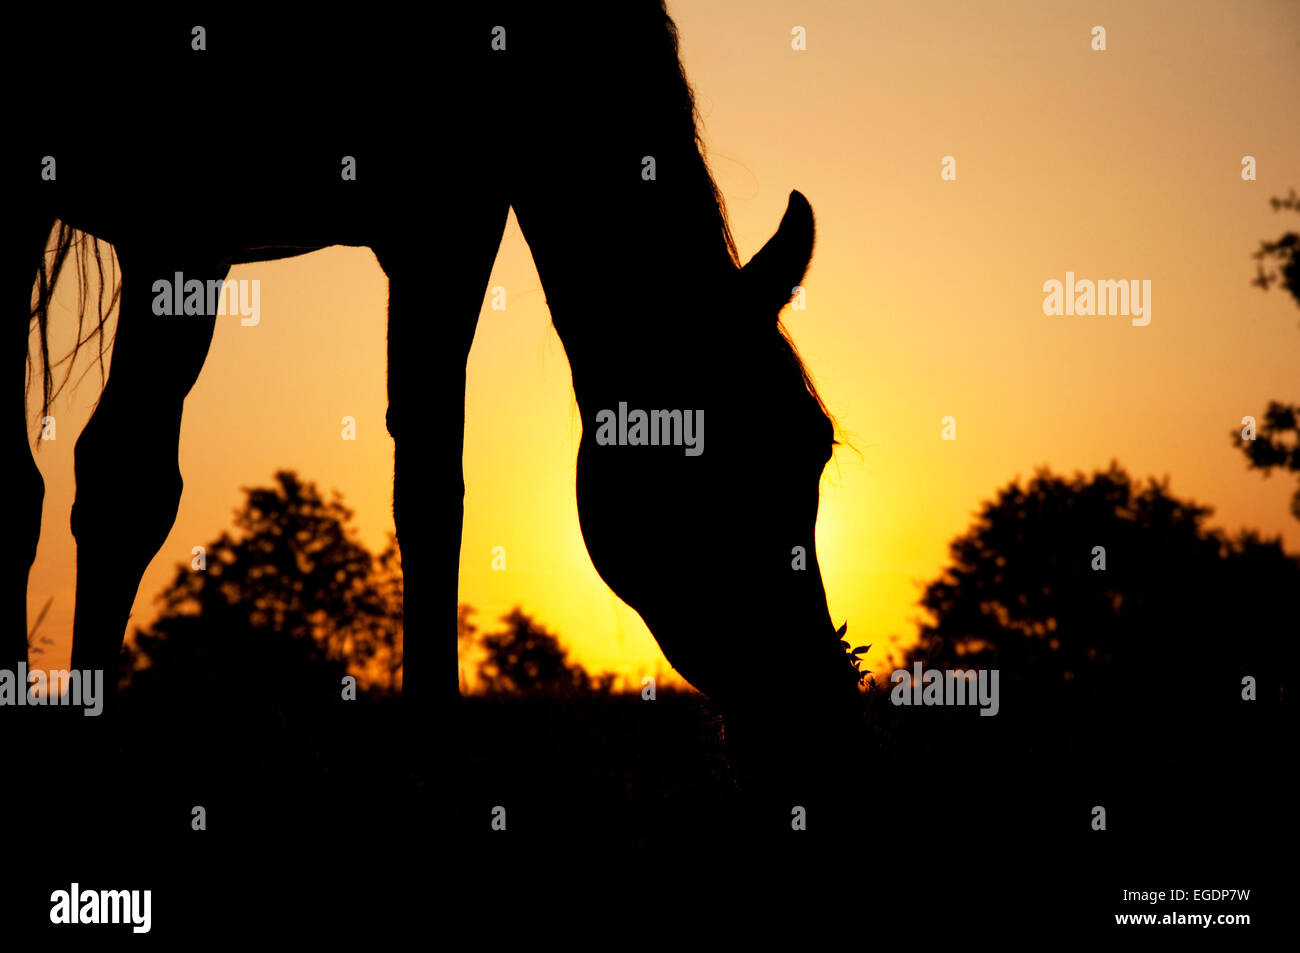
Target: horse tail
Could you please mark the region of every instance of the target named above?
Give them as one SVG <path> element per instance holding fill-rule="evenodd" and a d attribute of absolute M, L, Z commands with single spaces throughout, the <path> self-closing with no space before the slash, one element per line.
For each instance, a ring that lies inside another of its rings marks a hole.
<path fill-rule="evenodd" d="M 55 224 L 53 249 L 47 248 L 40 259 L 29 320 L 36 325 L 42 384 L 41 417 L 47 416 L 52 402 L 68 382 L 77 353 L 94 338 L 97 342 L 101 389 L 105 381 L 104 362 L 106 321 L 120 299 L 121 287 L 111 253 L 106 253 L 98 238 L 80 231 L 60 220 Z M 50 359 L 49 328 L 50 312 L 55 289 L 70 259 L 78 283 L 77 334 L 70 352 L 55 362 Z M 90 293 L 90 273 L 93 266 L 96 276 L 96 318 L 88 323 L 86 314 Z M 25 395 L 29 394 L 35 369 L 29 352 Z M 55 386 L 54 368 L 62 363 L 68 366 L 62 380 Z M 111 291 L 106 278 L 106 263 L 112 276 Z"/>

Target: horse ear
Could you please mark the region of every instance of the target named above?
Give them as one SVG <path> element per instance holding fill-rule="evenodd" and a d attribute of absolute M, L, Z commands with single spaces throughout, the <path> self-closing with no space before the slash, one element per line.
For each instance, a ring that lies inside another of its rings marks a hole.
<path fill-rule="evenodd" d="M 812 210 L 806 198 L 799 191 L 791 191 L 787 209 L 776 232 L 743 268 L 744 282 L 756 301 L 765 307 L 770 305 L 779 311 L 795 295 L 795 287 L 801 284 L 810 262 L 815 238 L 815 224 Z"/>

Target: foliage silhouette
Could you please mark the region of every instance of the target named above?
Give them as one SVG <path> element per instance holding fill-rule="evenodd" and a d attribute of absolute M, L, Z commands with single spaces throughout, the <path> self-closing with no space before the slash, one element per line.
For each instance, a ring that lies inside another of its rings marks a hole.
<path fill-rule="evenodd" d="M 1212 509 L 1172 497 L 1165 481 L 1139 486 L 1114 462 L 1104 471 L 1068 479 L 1041 470 L 1023 487 L 1015 480 L 983 507 L 973 526 L 950 545 L 952 565 L 926 588 L 920 603 L 932 616 L 907 659 L 942 669 L 999 668 L 1002 698 L 999 727 L 1056 741 L 1066 728 L 1106 745 L 1108 727 L 1135 736 L 1155 725 L 1178 724 L 1180 732 L 1212 724 L 1240 706 L 1243 676 L 1257 678 L 1261 705 L 1275 700 L 1287 678 L 1282 635 L 1294 631 L 1294 595 L 1300 591 L 1300 561 L 1282 551 L 1279 539 L 1267 540 L 1250 531 L 1231 538 L 1204 525 Z M 1097 568 L 1096 546 L 1105 547 L 1105 569 Z"/>
<path fill-rule="evenodd" d="M 225 532 L 206 547 L 206 569 L 180 566 L 173 581 L 159 598 L 164 610 L 151 627 L 134 631 L 134 646 L 127 652 L 126 690 L 151 694 L 181 691 L 188 695 L 226 692 L 248 672 L 262 695 L 272 698 L 301 697 L 304 692 L 329 692 L 338 697 L 343 676 L 353 674 L 361 687 L 385 693 L 400 686 L 401 644 L 401 576 L 394 544 L 376 557 L 356 539 L 351 525 L 353 514 L 336 494 L 329 500 L 291 471 L 279 471 L 273 487 L 248 489 L 245 505 L 235 513 L 236 536 Z"/>
<path fill-rule="evenodd" d="M 580 665 L 568 661 L 568 652 L 556 637 L 516 606 L 500 620 L 506 625 L 504 630 L 483 636 L 480 643 L 485 653 L 478 664 L 478 676 L 488 694 L 527 694 L 557 696 L 569 696 L 592 693 L 606 694 L 612 689 L 614 676 L 610 674 L 592 676 Z"/>
<path fill-rule="evenodd" d="M 1239 430 L 1233 432 L 1234 445 L 1245 453 L 1249 468 L 1262 470 L 1266 476 L 1279 467 L 1284 472 L 1300 473 L 1300 404 L 1288 404 L 1278 401 L 1270 401 L 1254 440 L 1244 440 Z M 1267 291 L 1273 284 L 1285 288 L 1300 306 L 1300 234 L 1292 231 L 1284 234 L 1275 242 L 1263 241 L 1254 256 L 1259 261 L 1257 278 L 1253 283 Z M 1271 204 L 1275 211 L 1286 209 L 1300 213 L 1300 197 L 1292 190 L 1285 199 L 1273 197 Z M 1296 519 L 1300 519 L 1300 487 L 1296 488 L 1289 508 Z M 1276 262 L 1277 271 L 1267 271 L 1263 263 L 1271 259 Z"/>
<path fill-rule="evenodd" d="M 1277 241 L 1261 241 L 1261 247 L 1253 256 L 1260 263 L 1257 267 L 1257 277 L 1253 283 L 1266 290 L 1275 285 L 1286 289 L 1300 305 L 1300 235 L 1292 231 L 1284 233 Z M 1293 189 L 1286 198 L 1271 198 L 1270 203 L 1275 211 L 1286 209 L 1300 213 L 1300 198 Z M 1276 271 L 1266 270 L 1264 263 L 1272 259 L 1275 263 Z"/>

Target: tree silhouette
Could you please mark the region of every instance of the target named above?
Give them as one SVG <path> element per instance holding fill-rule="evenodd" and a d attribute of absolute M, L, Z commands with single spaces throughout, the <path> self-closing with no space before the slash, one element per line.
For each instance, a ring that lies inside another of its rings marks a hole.
<path fill-rule="evenodd" d="M 1243 451 L 1248 461 L 1248 468 L 1262 470 L 1266 475 L 1279 468 L 1284 472 L 1300 473 L 1300 405 L 1290 405 L 1271 400 L 1256 431 L 1255 439 L 1246 440 L 1238 430 L 1233 432 L 1234 444 Z M 1295 519 L 1300 519 L 1300 485 L 1291 499 L 1290 510 Z"/>
<path fill-rule="evenodd" d="M 1254 283 L 1266 291 L 1275 285 L 1285 288 L 1300 305 L 1300 235 L 1295 232 L 1286 232 L 1276 241 L 1261 241 L 1261 248 L 1253 255 L 1259 263 Z M 1270 203 L 1274 211 L 1285 210 L 1300 212 L 1300 198 L 1293 189 L 1286 198 L 1271 198 Z M 1271 260 L 1277 270 L 1266 270 L 1265 263 Z"/>
<path fill-rule="evenodd" d="M 459 680 L 459 687 L 462 694 L 467 693 L 469 688 L 465 673 L 465 665 L 472 661 L 473 655 L 477 649 L 477 639 L 478 627 L 471 621 L 471 617 L 476 611 L 470 604 L 460 603 L 458 607 L 457 618 L 457 633 Z"/>
<path fill-rule="evenodd" d="M 354 675 L 361 687 L 384 691 L 400 686 L 401 644 L 401 576 L 394 542 L 377 557 L 353 537 L 352 514 L 336 492 L 330 500 L 289 471 L 279 471 L 273 487 L 246 489 L 247 500 L 235 517 L 236 535 L 226 532 L 205 548 L 206 566 L 182 565 L 160 598 L 164 611 L 149 629 L 136 629 L 127 658 L 128 691 L 187 695 L 208 692 L 228 694 L 237 685 L 257 686 L 254 693 L 279 698 L 329 691 L 337 698 L 344 674 Z"/>
<path fill-rule="evenodd" d="M 482 637 L 481 644 L 485 654 L 478 665 L 478 676 L 490 694 L 536 694 L 564 696 L 594 692 L 605 693 L 612 687 L 613 675 L 592 676 L 580 665 L 569 662 L 567 652 L 558 639 L 516 606 L 511 612 L 502 617 L 506 629 Z"/>
<path fill-rule="evenodd" d="M 1267 475 L 1278 467 L 1284 472 L 1300 473 L 1300 405 L 1271 401 L 1253 440 L 1245 439 L 1239 431 L 1233 431 L 1234 444 L 1246 454 L 1249 468 L 1262 470 Z M 1274 285 L 1285 288 L 1300 306 L 1300 233 L 1287 232 L 1274 242 L 1264 241 L 1254 256 L 1260 263 L 1254 283 L 1266 291 Z M 1274 198 L 1269 201 L 1275 211 L 1286 209 L 1300 213 L 1300 197 L 1292 190 L 1286 199 Z M 1296 519 L 1300 519 L 1300 486 L 1292 498 L 1290 510 Z M 1265 262 L 1274 262 L 1275 270 L 1266 270 Z"/>
<path fill-rule="evenodd" d="M 1172 497 L 1165 482 L 1137 487 L 1117 464 L 1102 472 L 1068 479 L 1041 470 L 1023 487 L 1015 480 L 983 507 L 972 527 L 950 545 L 952 565 L 925 589 L 921 603 L 933 617 L 907 659 L 943 669 L 999 668 L 1004 718 L 1036 731 L 1061 729 L 1061 718 L 1077 718 L 1083 731 L 1104 721 L 1132 726 L 1165 719 L 1187 728 L 1240 701 L 1241 679 L 1248 675 L 1260 680 L 1261 699 L 1288 679 L 1282 647 L 1295 629 L 1295 594 L 1300 591 L 1300 561 L 1284 553 L 1278 539 L 1264 540 L 1247 531 L 1232 539 L 1204 525 L 1212 509 Z"/>

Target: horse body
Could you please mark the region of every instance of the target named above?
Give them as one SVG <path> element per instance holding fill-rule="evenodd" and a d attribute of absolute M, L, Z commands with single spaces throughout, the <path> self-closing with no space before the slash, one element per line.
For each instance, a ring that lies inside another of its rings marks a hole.
<path fill-rule="evenodd" d="M 8 309 L 34 314 L 43 340 L 56 273 L 41 272 L 35 309 L 28 295 L 57 220 L 55 262 L 83 253 L 71 229 L 113 244 L 122 275 L 119 315 L 106 386 L 75 450 L 77 493 L 71 521 L 78 545 L 73 667 L 115 671 L 125 625 L 141 576 L 171 529 L 183 487 L 177 457 L 182 405 L 203 364 L 213 332 L 215 314 L 154 314 L 154 281 L 222 281 L 232 265 L 285 257 L 336 244 L 371 247 L 390 280 L 388 427 L 395 440 L 395 520 L 406 573 L 431 580 L 406 594 L 405 695 L 423 708 L 434 696 L 429 630 L 454 618 L 463 482 L 460 469 L 465 363 L 508 208 L 497 148 L 489 142 L 429 150 L 427 132 L 411 119 L 415 88 L 445 90 L 465 82 L 473 97 L 439 96 L 436 116 L 453 136 L 472 127 L 497 96 L 484 45 L 466 43 L 430 60 L 420 33 L 376 14 L 339 24 L 330 18 L 202 19 L 205 50 L 196 49 L 195 24 L 180 13 L 131 22 L 115 13 L 67 20 L 51 12 L 26 11 L 9 25 L 28 55 L 3 58 L 5 89 L 31 91 L 2 101 L 4 125 L 23 131 L 23 146 L 3 156 L 15 245 L 1 275 Z M 11 663 L 26 656 L 25 588 L 39 535 L 43 484 L 30 452 L 27 393 L 21 447 L 14 414 L 10 434 L 22 498 L 15 544 L 5 555 L 3 657 Z M 490 22 L 474 14 L 448 15 L 439 25 L 463 37 L 489 35 Z M 437 271 L 457 275 L 434 299 L 427 290 L 431 237 L 457 235 L 435 245 Z M 69 107 L 56 124 L 40 121 L 51 106 Z M 16 366 L 20 349 L 15 324 L 7 351 Z M 26 363 L 29 328 L 24 327 L 21 352 Z M 130 446 L 131 465 L 123 466 L 122 448 Z M 442 449 L 432 456 L 415 443 Z"/>

